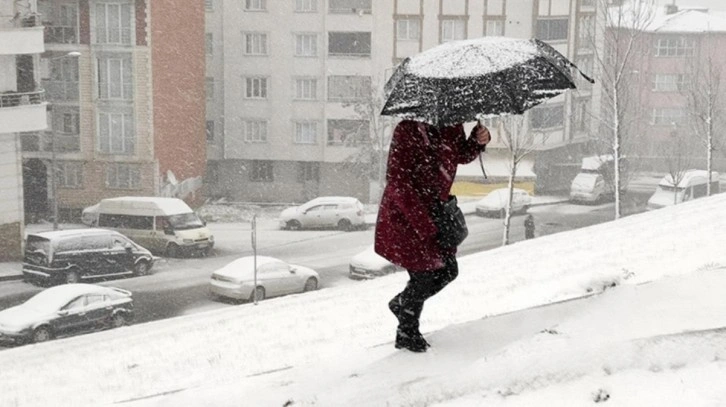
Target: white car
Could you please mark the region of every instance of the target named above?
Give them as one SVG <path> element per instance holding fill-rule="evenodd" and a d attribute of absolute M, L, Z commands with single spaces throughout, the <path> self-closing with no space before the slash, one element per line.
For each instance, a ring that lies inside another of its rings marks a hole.
<path fill-rule="evenodd" d="M 477 202 L 475 206 L 477 215 L 485 216 L 488 215 L 493 215 L 504 218 L 508 201 L 508 196 L 509 192 L 508 188 L 501 188 L 491 191 L 488 195 Z M 532 196 L 527 191 L 517 188 L 513 188 L 512 203 L 512 213 L 526 213 L 531 203 Z"/>
<path fill-rule="evenodd" d="M 83 209 L 81 217 L 81 222 L 85 225 L 90 227 L 94 227 L 98 225 L 99 212 L 99 208 L 100 204 L 97 204 L 90 206 Z"/>
<path fill-rule="evenodd" d="M 404 269 L 390 262 L 376 253 L 372 244 L 363 251 L 352 257 L 349 266 L 349 277 L 352 279 L 370 279 L 403 270 Z"/>
<path fill-rule="evenodd" d="M 359 200 L 353 197 L 341 197 L 332 196 L 316 198 L 302 205 L 288 208 L 282 211 L 279 218 L 279 224 L 280 228 L 290 230 L 325 228 L 335 228 L 346 231 L 362 228 L 366 227 L 364 210 L 363 206 Z"/>
<path fill-rule="evenodd" d="M 275 258 L 264 256 L 247 256 L 238 259 L 213 272 L 210 280 L 211 292 L 214 295 L 239 300 L 254 301 L 255 289 L 257 293 L 257 301 L 271 297 L 317 290 L 319 282 L 319 276 L 317 272 L 309 268 L 297 265 L 292 265 Z M 254 278 L 255 260 L 257 269 L 257 286 Z"/>

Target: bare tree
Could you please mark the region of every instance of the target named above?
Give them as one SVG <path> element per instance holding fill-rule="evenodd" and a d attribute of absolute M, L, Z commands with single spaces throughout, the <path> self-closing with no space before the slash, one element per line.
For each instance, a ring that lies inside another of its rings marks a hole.
<path fill-rule="evenodd" d="M 593 27 L 593 35 L 589 36 L 594 54 L 595 68 L 600 77 L 602 92 L 600 111 L 591 113 L 598 120 L 597 133 L 598 141 L 604 144 L 614 160 L 613 176 L 615 209 L 614 219 L 620 218 L 622 209 L 622 193 L 628 180 L 622 175 L 625 171 L 624 158 L 626 152 L 634 152 L 635 137 L 641 134 L 642 113 L 640 107 L 637 81 L 646 79 L 644 73 L 640 71 L 642 57 L 648 44 L 643 39 L 647 28 L 654 18 L 655 8 L 655 0 L 641 0 L 612 5 L 618 3 L 611 0 L 598 0 L 597 6 L 598 14 Z"/>
<path fill-rule="evenodd" d="M 508 245 L 511 226 L 511 218 L 514 184 L 519 164 L 524 158 L 535 150 L 536 144 L 542 144 L 547 136 L 543 133 L 530 131 L 523 115 L 516 116 L 507 116 L 499 118 L 497 130 L 503 144 L 508 152 L 508 197 L 505 212 L 502 245 Z"/>
<path fill-rule="evenodd" d="M 660 151 L 665 160 L 672 185 L 673 193 L 674 205 L 678 203 L 678 186 L 684 178 L 689 169 L 693 168 L 696 161 L 694 154 L 695 148 L 694 143 L 682 134 L 674 123 L 673 130 L 668 138 L 660 144 Z"/>
<path fill-rule="evenodd" d="M 720 84 L 722 68 L 720 64 L 716 62 L 714 54 L 710 52 L 706 55 L 692 59 L 689 80 L 685 83 L 683 91 L 688 101 L 687 109 L 690 123 L 698 139 L 706 150 L 706 166 L 708 177 L 707 197 L 713 194 L 711 190 L 713 162 L 713 153 L 716 148 L 715 135 L 722 132 L 724 128 L 723 115 L 724 111 L 722 91 Z M 705 43 L 710 38 L 707 34 Z"/>

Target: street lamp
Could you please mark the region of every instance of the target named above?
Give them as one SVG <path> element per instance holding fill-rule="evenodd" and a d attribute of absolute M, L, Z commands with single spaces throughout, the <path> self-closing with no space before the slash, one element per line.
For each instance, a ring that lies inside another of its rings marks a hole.
<path fill-rule="evenodd" d="M 52 145 L 51 156 L 51 185 L 53 201 L 52 203 L 53 219 L 53 230 L 58 230 L 58 203 L 57 180 L 56 143 L 56 130 L 53 125 L 52 114 L 51 116 L 51 141 Z M 71 51 L 64 55 L 48 59 L 50 60 L 56 60 L 71 57 L 75 58 L 80 57 L 81 53 L 76 51 Z"/>

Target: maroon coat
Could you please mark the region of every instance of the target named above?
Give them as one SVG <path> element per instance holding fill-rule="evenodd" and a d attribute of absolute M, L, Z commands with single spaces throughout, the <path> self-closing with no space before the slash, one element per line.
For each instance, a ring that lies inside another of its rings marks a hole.
<path fill-rule="evenodd" d="M 414 121 L 407 120 L 399 123 L 394 131 L 389 153 L 387 173 L 387 184 L 380 204 L 375 234 L 375 251 L 384 258 L 410 271 L 434 270 L 443 267 L 443 254 L 456 254 L 456 249 L 442 250 L 436 240 L 437 229 L 431 217 L 431 209 L 436 199 L 447 200 L 456 173 L 457 165 L 472 162 L 485 147 L 477 143 L 474 132 L 467 140 L 462 125 L 446 127 L 437 130 L 434 126 Z"/>

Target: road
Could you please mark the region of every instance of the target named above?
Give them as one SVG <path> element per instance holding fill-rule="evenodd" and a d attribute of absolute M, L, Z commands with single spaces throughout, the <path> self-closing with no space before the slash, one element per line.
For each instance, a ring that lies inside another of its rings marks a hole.
<path fill-rule="evenodd" d="M 154 275 L 101 282 L 100 284 L 120 287 L 133 292 L 137 313 L 136 324 L 224 307 L 238 305 L 233 302 L 213 300 L 208 292 L 208 280 L 212 271 L 243 255 L 251 254 L 250 232 L 247 224 L 210 224 L 217 238 L 216 254 L 207 258 L 162 259 L 154 266 Z M 318 271 L 321 278 L 320 289 L 342 285 L 359 283 L 348 278 L 348 264 L 351 257 L 373 243 L 373 228 L 351 232 L 329 231 L 280 231 L 274 220 L 263 220 L 258 223 L 258 253 L 283 259 L 289 262 L 310 267 Z M 558 204 L 529 209 L 535 218 L 538 237 L 608 221 L 613 218 L 613 204 L 593 205 Z M 502 240 L 503 220 L 470 215 L 466 217 L 471 234 L 459 249 L 459 256 L 499 247 Z M 18 281 L 0 282 L 0 309 L 4 309 L 22 302 L 43 289 Z M 512 216 L 510 239 L 512 243 L 522 240 L 524 235 L 523 215 Z"/>

